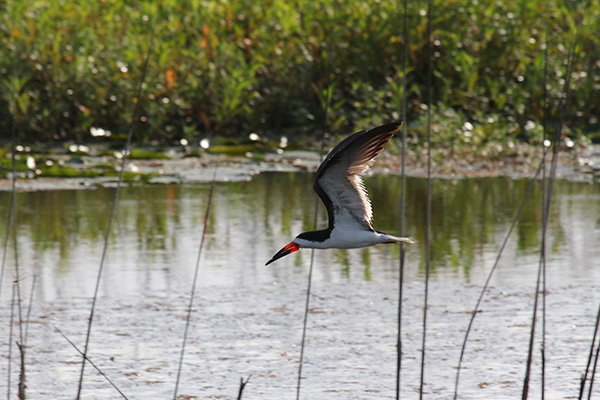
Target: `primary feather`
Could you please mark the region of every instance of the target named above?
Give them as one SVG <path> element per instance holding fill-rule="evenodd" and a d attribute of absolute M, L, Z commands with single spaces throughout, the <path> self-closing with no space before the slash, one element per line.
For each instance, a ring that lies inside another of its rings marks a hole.
<path fill-rule="evenodd" d="M 335 219 L 343 213 L 349 213 L 353 219 L 367 229 L 372 230 L 372 224 L 373 214 L 370 200 L 361 176 L 366 173 L 374 159 L 384 148 L 394 134 L 401 126 L 403 122 L 395 122 L 378 127 L 368 132 L 364 131 L 353 134 L 335 146 L 318 169 L 313 187 L 329 211 L 329 223 L 331 229 Z"/>

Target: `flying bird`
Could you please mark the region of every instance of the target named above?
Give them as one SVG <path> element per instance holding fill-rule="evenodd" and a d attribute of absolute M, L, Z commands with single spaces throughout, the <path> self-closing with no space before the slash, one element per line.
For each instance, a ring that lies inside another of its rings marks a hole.
<path fill-rule="evenodd" d="M 372 225 L 373 213 L 369 197 L 361 177 L 367 170 L 377 155 L 381 153 L 385 146 L 402 125 L 401 121 L 386 124 L 368 131 L 361 131 L 351 135 L 335 146 L 327 156 L 316 172 L 313 188 L 326 207 L 329 223 L 327 229 L 301 233 L 291 242 L 274 255 L 266 264 L 267 265 L 302 248 L 314 248 L 318 249 L 337 248 L 345 249 L 365 247 L 383 243 L 392 243 L 401 242 L 414 243 L 414 239 L 393 236 L 373 229 Z"/>

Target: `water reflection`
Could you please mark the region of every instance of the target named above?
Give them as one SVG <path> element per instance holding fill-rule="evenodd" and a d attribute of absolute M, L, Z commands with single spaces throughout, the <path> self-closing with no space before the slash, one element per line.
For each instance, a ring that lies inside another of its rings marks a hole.
<path fill-rule="evenodd" d="M 303 279 L 310 257 L 310 250 L 303 250 L 265 269 L 264 261 L 299 232 L 312 229 L 316 197 L 312 191 L 312 175 L 298 173 L 269 173 L 255 177 L 252 181 L 219 184 L 216 188 L 213 209 L 208 220 L 208 233 L 200 284 L 246 285 L 278 279 Z M 123 188 L 109 243 L 105 292 L 125 292 L 187 290 L 195 263 L 208 194 L 208 184 L 143 186 Z M 38 274 L 42 282 L 42 289 L 49 298 L 65 295 L 89 295 L 95 278 L 115 189 L 102 188 L 94 190 L 17 193 L 20 263 L 27 275 Z M 442 281 L 482 281 L 489 270 L 527 189 L 529 181 L 504 178 L 435 180 L 432 207 L 432 278 Z M 600 206 L 600 184 L 557 181 L 555 187 L 548 233 L 548 248 L 555 282 L 566 284 L 599 278 Z M 318 252 L 316 278 L 321 281 L 383 281 L 397 278 L 398 248 L 394 246 L 350 250 L 327 250 Z M 541 208 L 542 196 L 539 183 L 526 204 L 507 249 L 496 279 L 505 282 L 519 282 L 535 275 L 541 238 L 542 218 Z M 407 279 L 420 279 L 424 271 L 424 249 L 426 213 L 426 180 L 413 178 L 407 180 L 406 227 L 404 234 L 419 239 L 419 244 L 409 246 L 407 256 Z M 374 176 L 365 180 L 373 201 L 376 229 L 399 235 L 400 178 L 393 176 Z M 10 193 L 1 193 L 0 212 L 6 216 Z M 327 225 L 326 213 L 320 205 L 319 225 Z M 5 279 L 3 293 L 7 293 L 9 279 Z"/>

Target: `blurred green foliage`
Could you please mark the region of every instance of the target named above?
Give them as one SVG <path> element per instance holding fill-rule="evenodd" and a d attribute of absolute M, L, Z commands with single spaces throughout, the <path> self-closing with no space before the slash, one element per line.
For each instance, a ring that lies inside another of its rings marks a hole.
<path fill-rule="evenodd" d="M 402 74 L 401 65 L 405 43 L 402 37 L 402 3 L 385 1 L 295 0 L 152 1 L 8 0 L 0 3 L 0 65 L 2 90 L 0 100 L 0 132 L 9 132 L 13 110 L 21 140 L 91 140 L 90 128 L 97 127 L 112 132 L 115 139 L 127 132 L 135 100 L 141 102 L 141 111 L 135 127 L 137 141 L 196 139 L 208 133 L 236 137 L 255 131 L 299 135 L 310 134 L 322 126 L 324 100 L 331 93 L 328 121 L 333 133 L 371 126 L 401 117 Z M 575 34 L 576 21 L 580 21 L 572 78 L 572 98 L 565 113 L 567 127 L 594 136 L 600 129 L 598 121 L 600 84 L 600 0 L 518 1 L 434 0 L 432 32 L 434 106 L 441 119 L 447 114 L 459 121 L 470 121 L 475 127 L 497 124 L 494 129 L 480 128 L 484 139 L 508 136 L 528 140 L 539 134 L 543 116 L 544 49 L 546 21 L 549 27 L 548 92 L 550 103 L 549 123 L 555 126 L 565 77 L 567 52 Z M 409 121 L 421 122 L 428 102 L 426 84 L 428 49 L 426 2 L 409 2 L 407 90 Z M 154 33 L 154 44 L 142 99 L 135 99 L 145 55 Z M 457 130 L 450 128 L 438 131 L 437 139 L 443 142 L 456 136 Z M 422 134 L 418 128 L 408 133 L 417 138 Z"/>

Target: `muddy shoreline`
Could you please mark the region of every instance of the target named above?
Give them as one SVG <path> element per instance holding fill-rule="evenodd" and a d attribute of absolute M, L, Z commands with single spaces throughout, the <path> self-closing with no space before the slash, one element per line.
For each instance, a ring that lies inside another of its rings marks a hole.
<path fill-rule="evenodd" d="M 255 175 L 266 172 L 314 172 L 320 164 L 320 155 L 314 151 L 287 151 L 281 154 L 269 153 L 257 157 L 252 154 L 241 156 L 228 156 L 205 153 L 200 157 L 185 157 L 183 153 L 174 149 L 167 151 L 169 159 L 128 160 L 125 171 L 146 177 L 138 182 L 157 184 L 182 183 L 199 183 L 212 181 L 217 166 L 216 180 L 220 182 L 249 180 Z M 482 159 L 481 154 L 472 154 L 468 152 L 457 154 L 443 149 L 434 151 L 431 169 L 433 177 L 446 179 L 508 176 L 516 179 L 533 177 L 540 165 L 541 153 L 529 145 L 521 145 L 506 154 L 496 154 L 487 159 Z M 600 145 L 589 145 L 578 149 L 570 149 L 559 152 L 557 178 L 579 181 L 596 182 L 600 180 Z M 118 176 L 88 177 L 45 177 L 41 175 L 19 173 L 16 184 L 17 191 L 92 189 L 99 186 L 108 187 L 116 185 Z M 113 165 L 118 172 L 121 161 L 111 156 L 85 156 L 77 157 L 77 162 L 72 161 L 74 157 L 68 154 L 55 156 L 61 164 L 82 171 L 99 164 Z M 383 152 L 370 170 L 372 174 L 391 174 L 400 175 L 402 170 L 402 158 L 398 155 Z M 408 151 L 405 160 L 405 174 L 410 177 L 427 177 L 426 152 Z M 10 172 L 7 178 L 0 180 L 0 190 L 9 192 L 12 188 L 12 180 Z M 549 153 L 546 158 L 548 166 L 552 157 Z M 135 179 L 124 184 L 137 184 Z"/>

